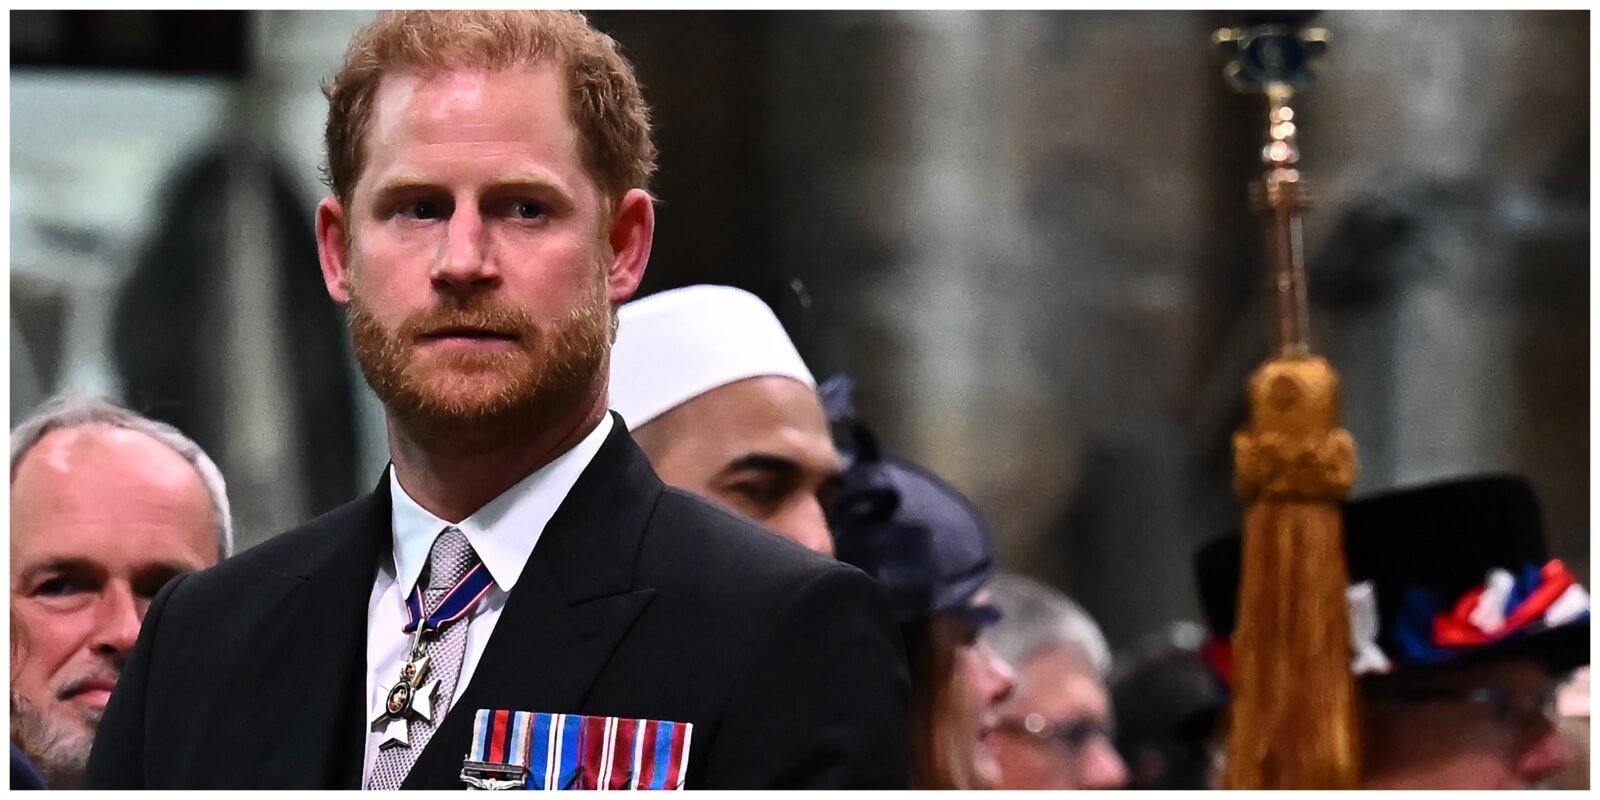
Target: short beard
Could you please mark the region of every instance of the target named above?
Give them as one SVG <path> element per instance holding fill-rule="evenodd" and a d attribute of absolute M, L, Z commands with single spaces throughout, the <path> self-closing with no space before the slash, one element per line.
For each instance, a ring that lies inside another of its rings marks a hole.
<path fill-rule="evenodd" d="M 596 389 L 606 363 L 615 322 L 603 290 L 603 280 L 597 280 L 594 295 L 562 318 L 542 328 L 519 309 L 491 304 L 489 295 L 478 294 L 443 302 L 408 317 L 394 329 L 387 328 L 370 313 L 358 294 L 352 292 L 346 315 L 356 355 L 366 380 L 404 434 L 428 449 L 450 453 L 469 453 L 521 442 L 577 411 Z M 418 363 L 416 349 L 424 332 L 457 325 L 513 335 L 518 345 L 509 352 L 432 354 L 426 363 Z"/>
<path fill-rule="evenodd" d="M 84 776 L 94 740 L 94 732 L 100 721 L 100 713 L 93 713 L 86 727 L 74 721 L 43 713 L 33 704 L 13 692 L 10 697 L 11 737 L 39 770 L 50 789 L 74 789 L 80 785 Z"/>

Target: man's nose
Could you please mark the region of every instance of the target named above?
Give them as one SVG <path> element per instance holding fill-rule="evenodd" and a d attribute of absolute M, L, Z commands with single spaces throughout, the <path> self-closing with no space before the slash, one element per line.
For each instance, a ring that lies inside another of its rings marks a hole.
<path fill-rule="evenodd" d="M 94 651 L 111 656 L 119 662 L 126 657 L 137 639 L 143 615 L 130 587 L 123 585 L 110 585 L 102 594 L 97 604 L 91 647 Z"/>
<path fill-rule="evenodd" d="M 980 645 L 987 660 L 992 683 L 991 695 L 991 705 L 997 705 L 1008 699 L 1012 694 L 1015 688 L 1016 680 L 1015 672 L 1007 661 L 994 652 L 986 642 L 980 640 Z"/>
<path fill-rule="evenodd" d="M 1532 747 L 1521 756 L 1516 765 L 1518 773 L 1527 784 L 1532 785 L 1552 776 L 1568 767 L 1573 757 L 1571 746 L 1559 725 L 1553 724 L 1547 728 L 1545 733 Z"/>
<path fill-rule="evenodd" d="M 498 282 L 499 274 L 489 255 L 488 229 L 482 215 L 474 206 L 458 203 L 447 224 L 443 251 L 430 277 L 436 290 L 456 294 L 469 293 L 487 288 Z"/>
<path fill-rule="evenodd" d="M 821 504 L 814 495 L 805 495 L 779 524 L 779 531 L 783 533 L 809 549 L 830 556 L 834 555 L 834 543 Z"/>
<path fill-rule="evenodd" d="M 1126 784 L 1127 778 L 1126 766 L 1110 742 L 1102 736 L 1097 736 L 1088 745 L 1084 754 L 1083 777 L 1079 788 L 1088 789 L 1120 789 Z"/>

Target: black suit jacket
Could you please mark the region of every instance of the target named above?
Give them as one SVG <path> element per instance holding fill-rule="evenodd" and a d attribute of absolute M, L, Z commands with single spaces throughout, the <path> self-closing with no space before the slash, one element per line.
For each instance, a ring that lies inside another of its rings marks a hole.
<path fill-rule="evenodd" d="M 689 788 L 904 787 L 909 779 L 907 728 L 908 685 L 897 627 L 880 587 L 863 573 L 812 552 L 660 482 L 618 419 L 613 431 L 549 523 L 509 598 L 472 678 L 418 759 L 402 788 L 458 788 L 475 710 L 484 708 L 660 719 L 695 723 L 686 783 Z M 372 494 L 200 573 L 174 581 L 156 597 L 100 726 L 87 774 L 88 788 L 358 788 L 366 733 L 365 672 L 367 609 L 379 559 L 391 557 L 390 504 L 386 481 Z"/>

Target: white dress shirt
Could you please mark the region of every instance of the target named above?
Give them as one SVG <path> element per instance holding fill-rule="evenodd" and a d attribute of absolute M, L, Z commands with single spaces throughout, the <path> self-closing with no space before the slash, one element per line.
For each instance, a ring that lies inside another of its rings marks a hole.
<path fill-rule="evenodd" d="M 607 413 L 593 431 L 568 451 L 530 475 L 454 526 L 462 531 L 494 580 L 494 585 L 469 615 L 464 659 L 452 697 L 451 707 L 467 686 L 508 597 L 549 520 L 598 451 L 614 425 Z M 402 488 L 391 467 L 389 477 L 392 506 L 393 560 L 383 559 L 369 598 L 365 726 L 366 742 L 361 786 L 366 786 L 383 738 L 381 728 L 371 724 L 389 689 L 394 686 L 412 638 L 401 631 L 407 622 L 405 599 L 422 573 L 436 536 L 450 524 L 422 508 Z"/>

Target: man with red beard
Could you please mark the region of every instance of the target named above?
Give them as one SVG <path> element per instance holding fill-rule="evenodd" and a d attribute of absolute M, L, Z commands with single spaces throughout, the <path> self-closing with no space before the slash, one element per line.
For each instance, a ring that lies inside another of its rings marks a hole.
<path fill-rule="evenodd" d="M 673 788 L 894 787 L 906 784 L 906 682 L 888 601 L 871 579 L 661 483 L 608 404 L 607 375 L 615 307 L 635 293 L 649 255 L 655 218 L 646 185 L 655 165 L 646 105 L 615 42 L 566 12 L 386 12 L 357 34 L 328 90 L 328 197 L 316 211 L 322 270 L 332 299 L 347 308 L 355 350 L 368 382 L 387 408 L 391 466 L 373 493 L 199 576 L 176 581 L 155 600 L 90 762 L 89 785 L 104 788 Z"/>

